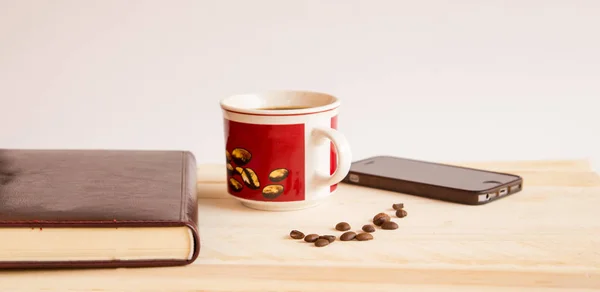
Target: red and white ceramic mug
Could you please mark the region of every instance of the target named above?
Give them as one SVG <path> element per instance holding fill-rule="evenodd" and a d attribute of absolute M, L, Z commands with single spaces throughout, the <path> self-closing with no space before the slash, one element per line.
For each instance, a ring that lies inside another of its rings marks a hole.
<path fill-rule="evenodd" d="M 280 211 L 301 209 L 317 205 L 332 194 L 336 189 L 338 183 L 348 174 L 351 164 L 351 151 L 345 136 L 337 131 L 339 99 L 329 94 L 304 91 L 271 91 L 271 92 L 236 95 L 223 99 L 220 103 L 224 118 L 224 132 L 225 136 L 228 192 L 247 206 L 254 209 Z"/>

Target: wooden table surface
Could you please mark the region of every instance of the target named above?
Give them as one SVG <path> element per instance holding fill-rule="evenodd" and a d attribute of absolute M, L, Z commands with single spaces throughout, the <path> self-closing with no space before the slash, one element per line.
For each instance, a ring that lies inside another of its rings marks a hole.
<path fill-rule="evenodd" d="M 318 207 L 294 212 L 264 212 L 248 209 L 226 195 L 225 186 L 221 181 L 222 165 L 199 166 L 199 218 L 202 244 L 200 256 L 194 264 L 183 267 L 127 269 L 15 271 L 0 271 L 0 291 L 9 291 L 267 291 L 528 291 L 600 291 L 600 176 L 593 172 L 586 161 L 527 161 L 521 162 L 462 163 L 462 165 L 516 173 L 523 176 L 525 184 L 522 192 L 487 205 L 467 206 L 342 184 L 335 196 Z M 391 204 L 403 201 L 408 217 L 394 219 L 400 226 L 396 231 L 377 230 L 372 241 L 335 242 L 323 248 L 289 238 L 289 230 L 296 229 L 309 233 L 341 235 L 333 229 L 337 222 L 346 221 L 356 230 L 368 223 L 374 214 L 383 211 L 391 213 Z"/>

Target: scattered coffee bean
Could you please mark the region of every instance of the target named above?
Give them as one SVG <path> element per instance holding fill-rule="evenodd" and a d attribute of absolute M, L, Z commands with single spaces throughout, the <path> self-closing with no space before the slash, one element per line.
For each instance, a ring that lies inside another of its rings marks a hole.
<path fill-rule="evenodd" d="M 301 232 L 297 230 L 292 230 L 290 233 L 290 237 L 294 239 L 303 239 L 305 235 Z"/>
<path fill-rule="evenodd" d="M 315 246 L 319 247 L 323 247 L 330 244 L 330 241 L 328 239 L 322 238 L 317 240 L 316 240 L 314 244 L 315 244 Z"/>
<path fill-rule="evenodd" d="M 305 236 L 304 239 L 307 242 L 314 242 L 318 240 L 319 239 L 319 235 L 315 234 L 309 234 Z"/>
<path fill-rule="evenodd" d="M 364 232 L 359 234 L 354 238 L 359 241 L 363 241 L 372 240 L 373 238 L 373 237 L 370 233 L 366 233 Z"/>
<path fill-rule="evenodd" d="M 391 220 L 390 216 L 384 213 L 378 213 L 378 214 L 374 216 L 373 221 L 374 224 L 378 226 L 381 226 L 383 223 Z"/>
<path fill-rule="evenodd" d="M 381 226 L 382 229 L 389 230 L 394 230 L 398 228 L 398 224 L 392 221 L 386 221 L 388 222 L 384 222 Z"/>
<path fill-rule="evenodd" d="M 335 227 L 336 230 L 341 231 L 346 231 L 351 229 L 351 227 L 348 223 L 344 222 L 339 222 Z"/>
<path fill-rule="evenodd" d="M 333 235 L 323 235 L 318 238 L 320 239 L 326 239 L 331 243 L 335 241 L 336 237 Z"/>
<path fill-rule="evenodd" d="M 372 218 L 373 224 L 366 224 L 361 227 L 362 231 L 358 232 L 350 231 L 352 227 L 348 222 L 338 222 L 334 229 L 345 232 L 339 236 L 339 241 L 367 241 L 375 239 L 371 233 L 376 232 L 376 225 L 382 229 L 387 230 L 394 230 L 400 228 L 396 222 L 392 221 L 390 216 L 384 212 L 380 212 Z M 326 235 L 310 234 L 306 235 L 297 229 L 290 232 L 290 237 L 294 239 L 302 239 L 307 242 L 312 243 L 317 247 L 324 247 L 336 241 L 337 237 L 334 235 Z M 254 179 L 253 171 L 249 171 L 245 168 L 236 167 L 235 170 L 239 172 L 246 187 L 251 188 L 256 188 L 259 181 Z M 287 169 L 276 169 L 270 173 L 269 180 L 276 181 L 283 179 L 287 176 Z M 395 203 L 391 205 L 395 211 L 395 215 L 399 218 L 403 218 L 407 216 L 407 212 L 404 208 L 404 203 Z M 236 163 L 236 160 L 248 160 L 251 156 L 246 154 L 243 149 L 231 154 L 231 157 L 226 158 Z M 234 190 L 238 187 L 241 191 L 243 184 L 236 180 L 230 181 L 230 185 Z M 228 171 L 231 172 L 231 167 L 228 166 Z"/>
<path fill-rule="evenodd" d="M 373 225 L 369 224 L 365 225 L 362 228 L 363 231 L 368 232 L 370 233 L 375 231 L 375 227 Z"/>
<path fill-rule="evenodd" d="M 349 241 L 353 240 L 356 236 L 356 233 L 351 231 L 349 231 L 344 233 L 340 236 L 340 240 L 343 241 Z"/>
<path fill-rule="evenodd" d="M 396 216 L 400 218 L 406 217 L 407 216 L 407 212 L 405 210 L 401 209 L 396 211 Z"/>
<path fill-rule="evenodd" d="M 404 204 L 402 203 L 396 203 L 398 204 L 393 204 L 392 207 L 394 210 L 399 210 L 404 208 Z"/>

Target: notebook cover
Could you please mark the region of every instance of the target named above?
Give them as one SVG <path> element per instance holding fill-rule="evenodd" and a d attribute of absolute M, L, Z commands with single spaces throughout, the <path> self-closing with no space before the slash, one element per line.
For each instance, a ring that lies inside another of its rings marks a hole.
<path fill-rule="evenodd" d="M 29 227 L 33 228 L 70 227 L 136 227 L 187 226 L 191 229 L 194 240 L 194 250 L 190 260 L 90 261 L 80 262 L 0 262 L 0 268 L 67 267 L 129 267 L 186 265 L 196 260 L 199 254 L 200 242 L 197 225 L 196 162 L 192 152 L 182 151 L 119 150 L 46 150 L 0 149 L 0 227 Z"/>

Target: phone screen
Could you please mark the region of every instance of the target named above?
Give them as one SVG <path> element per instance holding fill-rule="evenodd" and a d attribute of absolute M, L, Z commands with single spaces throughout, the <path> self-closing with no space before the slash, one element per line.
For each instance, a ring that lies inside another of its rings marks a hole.
<path fill-rule="evenodd" d="M 515 181 L 519 178 L 512 175 L 467 168 L 402 158 L 386 156 L 381 156 L 359 161 L 352 163 L 351 172 L 361 173 L 419 183 L 473 191 L 483 191 L 497 186 Z"/>

